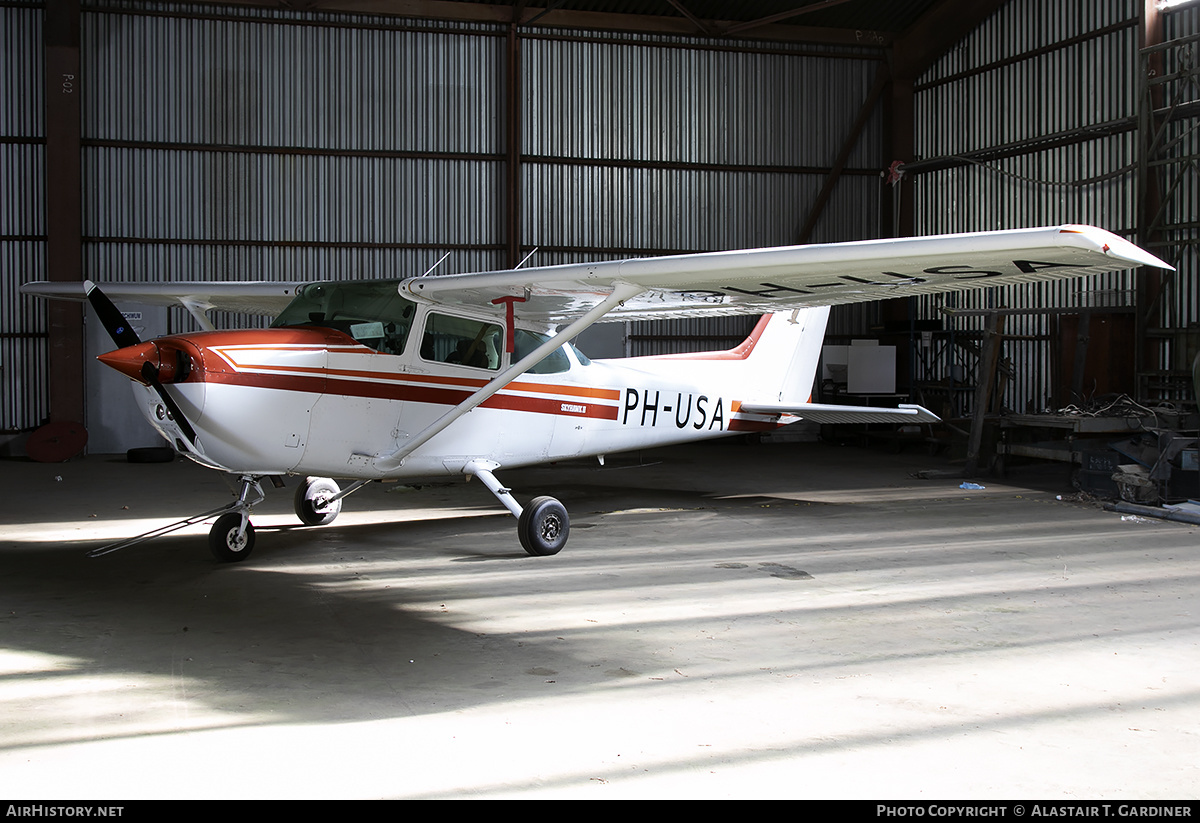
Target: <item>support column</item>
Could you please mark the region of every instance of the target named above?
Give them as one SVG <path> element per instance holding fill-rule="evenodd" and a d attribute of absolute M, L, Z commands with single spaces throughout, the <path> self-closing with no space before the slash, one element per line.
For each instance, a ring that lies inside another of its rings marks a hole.
<path fill-rule="evenodd" d="M 80 0 L 46 0 L 44 28 L 45 63 L 44 82 L 45 117 L 46 255 L 46 277 L 52 281 L 82 281 L 81 137 Z M 56 300 L 48 302 L 50 418 L 55 422 L 82 422 L 84 418 L 84 356 L 83 309 L 79 303 Z"/>
<path fill-rule="evenodd" d="M 1149 53 L 1148 60 L 1139 56 L 1139 69 L 1145 73 L 1140 79 L 1141 84 L 1138 145 L 1138 218 L 1137 235 L 1139 244 L 1159 255 L 1164 253 L 1154 242 L 1161 239 L 1161 233 L 1154 224 L 1162 208 L 1162 194 L 1159 184 L 1160 171 L 1150 165 L 1157 147 L 1155 137 L 1160 124 L 1155 112 L 1160 111 L 1164 104 L 1163 87 L 1153 81 L 1163 76 L 1163 57 L 1161 52 Z M 1136 309 L 1135 336 L 1138 401 L 1146 402 L 1162 398 L 1155 386 L 1157 374 L 1169 366 L 1162 362 L 1162 337 L 1151 337 L 1160 327 L 1161 299 L 1165 281 L 1163 273 L 1157 268 L 1141 267 L 1135 278 Z M 1146 49 L 1161 45 L 1164 40 L 1163 19 L 1156 0 L 1143 0 L 1139 31 L 1140 48 Z"/>

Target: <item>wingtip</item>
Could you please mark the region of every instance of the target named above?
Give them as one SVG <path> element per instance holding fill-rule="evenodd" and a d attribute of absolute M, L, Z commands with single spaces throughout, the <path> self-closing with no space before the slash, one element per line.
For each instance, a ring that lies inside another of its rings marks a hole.
<path fill-rule="evenodd" d="M 1097 248 L 1106 254 L 1132 263 L 1139 266 L 1147 266 L 1175 272 L 1176 268 L 1132 242 L 1104 229 L 1086 225 L 1064 225 L 1059 228 L 1059 233 L 1083 235 L 1096 244 Z"/>

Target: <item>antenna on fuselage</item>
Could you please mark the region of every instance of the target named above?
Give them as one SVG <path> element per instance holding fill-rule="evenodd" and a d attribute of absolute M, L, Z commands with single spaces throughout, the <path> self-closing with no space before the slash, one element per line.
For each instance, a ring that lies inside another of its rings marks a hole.
<path fill-rule="evenodd" d="M 447 252 L 431 267 L 421 276 L 423 277 L 428 276 L 449 257 L 451 253 Z"/>
<path fill-rule="evenodd" d="M 540 247 L 536 247 L 528 253 L 514 268 L 514 270 L 521 268 L 534 254 L 536 254 Z"/>

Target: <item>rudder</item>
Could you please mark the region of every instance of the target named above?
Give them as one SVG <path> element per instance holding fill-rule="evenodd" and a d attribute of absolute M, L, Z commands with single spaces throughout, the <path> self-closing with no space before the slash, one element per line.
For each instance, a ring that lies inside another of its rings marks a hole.
<path fill-rule="evenodd" d="M 758 337 L 746 359 L 751 372 L 753 399 L 761 402 L 780 403 L 803 403 L 810 399 L 824 339 L 830 308 L 826 305 L 776 313 L 766 316 L 767 322 L 754 330 Z"/>

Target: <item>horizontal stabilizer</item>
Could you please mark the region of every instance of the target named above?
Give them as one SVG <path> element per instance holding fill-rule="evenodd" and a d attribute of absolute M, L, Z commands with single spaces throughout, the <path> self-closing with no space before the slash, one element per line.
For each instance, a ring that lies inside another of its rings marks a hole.
<path fill-rule="evenodd" d="M 918 405 L 902 404 L 897 408 L 881 408 L 807 403 L 795 404 L 757 404 L 741 403 L 740 412 L 756 414 L 792 414 L 820 424 L 857 424 L 880 423 L 911 424 L 940 422 L 940 418 L 928 410 Z"/>

